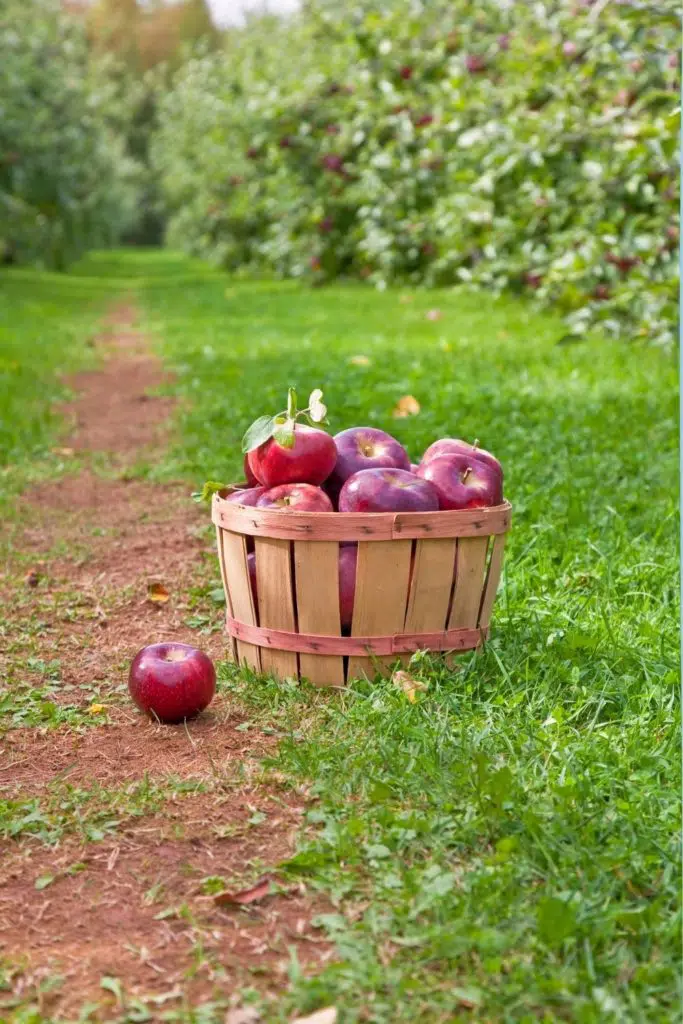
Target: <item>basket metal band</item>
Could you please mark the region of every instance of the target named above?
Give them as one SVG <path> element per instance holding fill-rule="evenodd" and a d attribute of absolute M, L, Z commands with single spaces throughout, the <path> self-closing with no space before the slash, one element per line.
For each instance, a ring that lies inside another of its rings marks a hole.
<path fill-rule="evenodd" d="M 475 649 L 485 643 L 488 628 L 454 629 L 430 633 L 408 633 L 389 636 L 353 636 L 349 637 L 298 633 L 250 625 L 226 616 L 226 627 L 228 634 L 236 639 L 261 647 L 294 652 L 324 655 L 389 655 L 411 653 L 423 649 L 442 651 Z"/>

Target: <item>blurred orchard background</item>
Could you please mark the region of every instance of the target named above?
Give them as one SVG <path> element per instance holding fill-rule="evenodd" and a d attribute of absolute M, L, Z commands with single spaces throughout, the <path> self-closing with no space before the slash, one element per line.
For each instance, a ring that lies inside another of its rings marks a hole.
<path fill-rule="evenodd" d="M 3 0 L 0 10 L 0 262 L 64 269 L 83 251 L 116 243 L 169 244 L 232 272 L 300 278 L 318 286 L 337 278 L 363 279 L 380 290 L 395 282 L 429 286 L 467 283 L 490 290 L 524 293 L 566 315 L 569 335 L 597 326 L 607 333 L 666 345 L 672 341 L 677 309 L 680 46 L 680 13 L 678 0 L 409 0 L 272 0 L 270 7 L 231 0 Z"/>

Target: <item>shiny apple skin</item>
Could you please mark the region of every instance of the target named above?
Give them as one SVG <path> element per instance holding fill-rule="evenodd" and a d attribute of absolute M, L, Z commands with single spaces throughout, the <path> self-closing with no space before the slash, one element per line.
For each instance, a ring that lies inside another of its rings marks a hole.
<path fill-rule="evenodd" d="M 498 459 L 491 453 L 481 448 L 476 447 L 461 439 L 444 438 L 435 442 L 427 448 L 419 465 L 424 466 L 434 459 L 449 455 L 466 455 L 471 459 L 484 463 L 498 470 L 502 482 L 503 476 L 503 469 Z"/>
<path fill-rule="evenodd" d="M 337 462 L 325 488 L 333 495 L 338 495 L 347 479 L 359 471 L 372 468 L 394 468 L 409 470 L 410 460 L 405 448 L 389 434 L 377 428 L 369 427 L 353 427 L 340 432 L 333 437 L 337 452 Z"/>
<path fill-rule="evenodd" d="M 287 483 L 307 483 L 313 485 L 320 485 L 327 479 L 334 469 L 337 459 L 337 451 L 333 437 L 320 429 L 297 423 L 294 428 L 294 445 L 290 448 L 284 448 L 273 437 L 248 454 L 249 465 L 252 472 L 260 483 L 268 489 Z"/>
<path fill-rule="evenodd" d="M 339 593 L 341 628 L 346 631 L 351 630 L 355 593 L 357 558 L 357 544 L 348 544 L 341 547 L 339 555 Z"/>
<path fill-rule="evenodd" d="M 389 469 L 366 469 L 355 474 L 347 480 L 342 489 L 339 499 L 339 512 L 395 512 L 404 511 L 425 512 L 439 510 L 439 499 L 436 490 L 431 483 L 406 470 L 387 468 Z"/>
<path fill-rule="evenodd" d="M 281 485 L 267 490 L 257 499 L 256 506 L 260 508 L 287 510 L 294 510 L 304 512 L 333 512 L 334 510 L 330 499 L 321 488 L 305 483 L 293 483 Z"/>
<path fill-rule="evenodd" d="M 446 510 L 469 509 L 499 505 L 503 501 L 502 478 L 496 467 L 474 460 L 468 455 L 460 453 L 434 458 L 419 468 L 418 477 L 432 483 L 438 494 L 440 509 Z"/>
<path fill-rule="evenodd" d="M 267 490 L 261 486 L 256 486 L 234 491 L 223 499 L 228 502 L 250 507 L 256 506 L 259 497 Z"/>
<path fill-rule="evenodd" d="M 147 646 L 139 651 L 131 663 L 128 684 L 131 697 L 138 708 L 152 717 L 168 724 L 176 724 L 194 717 L 206 708 L 214 697 L 216 676 L 212 661 L 205 653 L 189 645 L 177 642 L 167 642 Z"/>

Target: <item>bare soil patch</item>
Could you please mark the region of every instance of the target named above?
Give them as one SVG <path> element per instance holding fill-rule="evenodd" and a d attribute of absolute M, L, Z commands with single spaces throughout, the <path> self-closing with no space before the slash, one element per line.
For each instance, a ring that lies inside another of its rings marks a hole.
<path fill-rule="evenodd" d="M 246 781 L 276 740 L 246 725 L 244 711 L 220 695 L 206 714 L 182 727 L 166 727 L 146 721 L 125 698 L 126 668 L 135 651 L 147 643 L 173 638 L 199 645 L 217 659 L 227 654 L 219 628 L 222 610 L 215 604 L 202 616 L 215 631 L 201 634 L 187 621 L 197 614 L 197 588 L 219 578 L 207 512 L 191 504 L 186 485 L 162 486 L 128 476 L 126 470 L 166 441 L 173 399 L 153 395 L 167 378 L 135 325 L 135 308 L 124 303 L 113 310 L 95 344 L 103 356 L 102 369 L 77 376 L 71 383 L 76 396 L 66 409 L 74 425 L 68 448 L 97 457 L 79 473 L 34 487 L 22 497 L 22 525 L 15 534 L 15 555 L 0 582 L 11 642 L 0 656 L 0 670 L 21 683 L 44 681 L 35 665 L 58 664 L 51 700 L 86 707 L 97 699 L 95 726 L 86 729 L 24 728 L 6 732 L 0 752 L 0 791 L 4 796 L 39 795 L 53 784 L 116 787 L 141 779 L 174 776 L 205 783 L 206 792 L 171 797 L 161 813 L 123 823 L 115 839 L 84 845 L 70 838 L 51 849 L 31 839 L 6 842 L 0 849 L 0 952 L 13 966 L 11 1000 L 32 999 L 43 979 L 59 974 L 64 981 L 40 1001 L 58 1019 L 71 1017 L 88 1001 L 103 1001 L 102 1020 L 114 1005 L 101 987 L 101 977 L 119 978 L 124 991 L 141 996 L 200 998 L 228 994 L 244 980 L 270 990 L 283 985 L 288 946 L 295 945 L 301 963 L 315 965 L 330 955 L 329 947 L 310 925 L 315 901 L 301 888 L 272 895 L 250 909 L 219 910 L 202 890 L 202 878 L 247 879 L 292 854 L 305 796 Z M 147 600 L 149 583 L 162 582 L 171 596 L 161 607 Z M 51 880 L 43 889 L 35 883 L 48 875 Z"/>

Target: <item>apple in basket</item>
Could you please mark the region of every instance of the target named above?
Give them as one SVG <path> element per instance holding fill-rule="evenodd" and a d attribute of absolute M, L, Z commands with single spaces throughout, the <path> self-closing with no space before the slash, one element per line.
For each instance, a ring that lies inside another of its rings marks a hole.
<path fill-rule="evenodd" d="M 373 427 L 352 427 L 336 434 L 334 438 L 337 454 L 336 464 L 326 484 L 327 492 L 337 497 L 347 479 L 359 471 L 372 468 L 396 468 L 409 471 L 410 459 L 404 447 L 388 433 Z"/>
<path fill-rule="evenodd" d="M 331 500 L 321 488 L 305 483 L 291 483 L 282 485 L 263 491 L 256 501 L 256 507 L 261 508 L 292 510 L 304 512 L 334 512 Z"/>
<path fill-rule="evenodd" d="M 205 653 L 187 644 L 176 642 L 165 642 L 147 646 L 139 651 L 131 663 L 128 684 L 130 694 L 134 702 L 142 711 L 164 723 L 175 724 L 194 717 L 206 708 L 214 697 L 216 675 L 212 661 Z"/>
<path fill-rule="evenodd" d="M 357 562 L 357 544 L 347 543 L 342 546 L 339 555 L 339 599 L 341 627 L 348 632 L 351 628 L 355 595 L 356 566 Z M 258 605 L 258 597 L 256 573 L 256 556 L 254 552 L 247 555 L 247 562 L 252 592 L 255 604 Z"/>
<path fill-rule="evenodd" d="M 438 494 L 439 506 L 442 510 L 476 508 L 494 506 L 499 504 L 503 501 L 502 476 L 497 468 L 487 463 L 475 460 L 468 454 L 461 453 L 441 456 L 422 464 L 418 472 L 418 478 L 431 483 Z"/>
<path fill-rule="evenodd" d="M 429 480 L 423 479 L 407 470 L 387 468 L 362 470 L 350 477 L 343 486 L 339 498 L 339 512 L 392 512 L 407 511 L 420 512 L 437 511 L 439 507 L 439 498 L 436 488 Z"/>
<path fill-rule="evenodd" d="M 225 501 L 249 507 L 255 507 L 261 495 L 265 493 L 267 489 L 262 486 L 255 486 L 243 489 L 238 489 L 232 492 L 224 498 Z"/>
<path fill-rule="evenodd" d="M 421 461 L 420 465 L 424 466 L 434 459 L 449 455 L 458 455 L 463 454 L 467 455 L 473 460 L 487 464 L 498 471 L 502 481 L 503 471 L 500 462 L 489 452 L 479 447 L 477 440 L 472 444 L 460 439 L 445 438 L 436 441 L 426 449 Z"/>
<path fill-rule="evenodd" d="M 333 438 L 316 424 L 325 422 L 327 409 L 322 402 L 322 392 L 318 388 L 310 395 L 308 408 L 298 412 L 295 389 L 289 388 L 287 410 L 272 416 L 263 416 L 256 420 L 245 434 L 242 445 L 243 451 L 247 456 L 249 469 L 258 482 L 268 488 L 289 483 L 302 483 L 320 485 L 327 479 L 334 468 L 337 458 L 337 451 Z M 309 420 L 309 425 L 297 422 L 301 416 Z"/>

